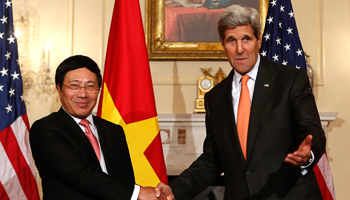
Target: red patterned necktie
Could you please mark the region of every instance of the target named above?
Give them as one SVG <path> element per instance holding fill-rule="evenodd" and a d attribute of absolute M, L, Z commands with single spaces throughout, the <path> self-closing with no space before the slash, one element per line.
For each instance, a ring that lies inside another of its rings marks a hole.
<path fill-rule="evenodd" d="M 84 119 L 80 121 L 79 124 L 85 127 L 85 134 L 90 142 L 97 156 L 99 161 L 101 160 L 101 157 L 100 150 L 98 142 L 96 138 L 93 134 L 91 130 L 89 125 L 89 121 L 86 119 Z"/>
<path fill-rule="evenodd" d="M 241 91 L 237 116 L 237 129 L 240 142 L 244 157 L 245 157 L 246 160 L 247 142 L 247 138 L 249 122 L 250 110 L 251 105 L 250 98 L 249 90 L 247 86 L 247 81 L 249 80 L 249 76 L 248 75 L 244 75 L 241 79 Z"/>

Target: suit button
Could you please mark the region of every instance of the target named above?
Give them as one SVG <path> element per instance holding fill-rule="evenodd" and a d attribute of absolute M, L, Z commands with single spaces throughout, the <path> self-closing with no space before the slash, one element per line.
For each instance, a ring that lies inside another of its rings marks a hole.
<path fill-rule="evenodd" d="M 249 175 L 247 176 L 251 175 L 251 171 L 247 170 L 249 171 L 246 171 L 246 175 Z"/>

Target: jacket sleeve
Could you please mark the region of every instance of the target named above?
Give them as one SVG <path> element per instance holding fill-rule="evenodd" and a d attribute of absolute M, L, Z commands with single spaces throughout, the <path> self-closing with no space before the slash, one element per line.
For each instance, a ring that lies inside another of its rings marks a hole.
<path fill-rule="evenodd" d="M 307 75 L 304 70 L 298 70 L 299 72 L 296 77 L 290 92 L 290 105 L 292 112 L 293 123 L 294 132 L 298 134 L 296 134 L 297 144 L 300 144 L 306 137 L 306 136 L 311 134 L 313 136 L 311 148 L 314 154 L 315 159 L 311 166 L 312 168 L 318 162 L 321 157 L 325 152 L 326 141 L 325 134 L 322 128 L 318 111 L 316 105 L 314 96 L 311 89 Z"/>
<path fill-rule="evenodd" d="M 206 125 L 207 135 L 203 145 L 203 153 L 191 164 L 189 168 L 182 172 L 179 176 L 169 183 L 169 185 L 172 189 L 173 192 L 176 199 L 186 200 L 190 200 L 213 183 L 217 178 L 223 171 L 220 161 L 218 152 L 217 154 L 215 144 L 213 140 L 212 130 L 208 118 L 210 118 L 209 104 L 205 103 L 206 111 Z"/>

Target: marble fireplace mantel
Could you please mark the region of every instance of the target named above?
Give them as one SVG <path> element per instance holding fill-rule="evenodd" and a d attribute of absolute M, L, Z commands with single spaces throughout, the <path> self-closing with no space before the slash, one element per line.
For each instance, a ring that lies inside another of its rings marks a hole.
<path fill-rule="evenodd" d="M 159 114 L 158 117 L 159 122 L 160 130 L 163 146 L 163 151 L 168 175 L 177 175 L 185 169 L 201 154 L 202 150 L 203 142 L 205 138 L 206 134 L 205 125 L 205 114 Z M 319 112 L 322 126 L 325 131 L 330 122 L 335 120 L 338 113 L 336 112 Z"/>

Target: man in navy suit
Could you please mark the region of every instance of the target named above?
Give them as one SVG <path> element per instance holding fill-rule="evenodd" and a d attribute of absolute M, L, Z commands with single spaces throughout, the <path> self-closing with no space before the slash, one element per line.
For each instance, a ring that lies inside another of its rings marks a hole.
<path fill-rule="evenodd" d="M 157 188 L 165 192 L 169 200 L 175 198 L 181 200 L 189 200 L 210 185 L 223 173 L 225 189 L 224 200 L 243 200 L 254 199 L 275 200 L 279 199 L 294 200 L 321 200 L 322 196 L 313 169 L 325 151 L 326 138 L 321 124 L 314 97 L 311 90 L 306 71 L 301 70 L 275 63 L 259 56 L 259 48 L 261 41 L 260 31 L 261 27 L 259 15 L 256 9 L 233 5 L 224 10 L 218 22 L 218 31 L 222 46 L 233 69 L 226 78 L 205 95 L 206 121 L 207 136 L 204 142 L 203 153 L 181 174 L 167 185 L 160 183 Z M 247 81 L 247 86 L 249 95 L 247 99 L 250 105 L 243 113 L 249 112 L 246 138 L 246 142 L 240 141 L 242 137 L 238 132 L 237 113 L 240 113 L 239 108 L 243 76 Z"/>
<path fill-rule="evenodd" d="M 34 159 L 42 180 L 43 198 L 50 200 L 86 200 L 109 199 L 127 200 L 146 199 L 158 199 L 155 194 L 154 188 L 135 185 L 134 174 L 125 135 L 122 127 L 92 115 L 92 111 L 96 104 L 102 81 L 100 70 L 93 60 L 85 56 L 77 55 L 66 59 L 58 66 L 55 77 L 55 81 L 62 106 L 60 110 L 35 122 L 31 128 L 30 135 L 30 142 Z M 86 121 L 85 126 L 81 121 Z"/>

